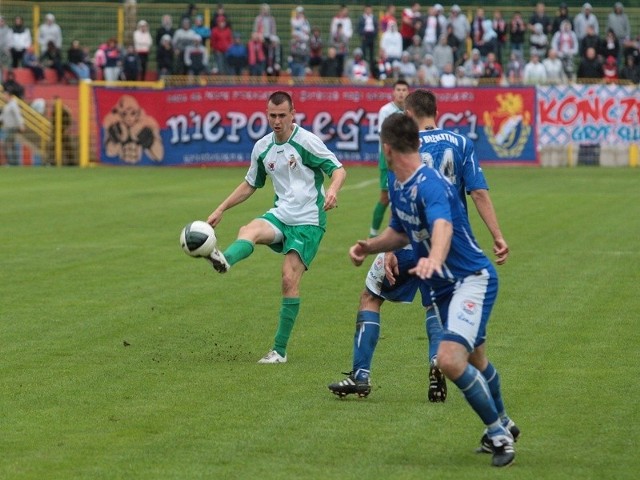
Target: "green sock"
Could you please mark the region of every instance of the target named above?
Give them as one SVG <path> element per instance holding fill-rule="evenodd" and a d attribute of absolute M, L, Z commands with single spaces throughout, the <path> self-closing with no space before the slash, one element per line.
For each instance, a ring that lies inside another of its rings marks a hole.
<path fill-rule="evenodd" d="M 283 296 L 281 305 L 279 322 L 274 341 L 274 348 L 281 356 L 285 357 L 287 344 L 297 316 L 299 311 L 300 303 L 300 298 L 284 297 Z"/>
<path fill-rule="evenodd" d="M 245 259 L 253 253 L 254 249 L 254 244 L 248 240 L 238 239 L 233 242 L 223 253 L 229 264 L 229 265 L 233 265 L 241 260 Z"/>
<path fill-rule="evenodd" d="M 381 226 L 387 206 L 382 204 L 383 203 L 378 202 L 374 208 L 372 224 L 371 225 L 371 230 L 378 232 Z"/>

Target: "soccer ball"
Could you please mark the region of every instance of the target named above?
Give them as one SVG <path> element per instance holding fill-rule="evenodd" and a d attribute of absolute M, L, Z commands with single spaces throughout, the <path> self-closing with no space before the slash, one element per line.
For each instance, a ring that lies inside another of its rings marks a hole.
<path fill-rule="evenodd" d="M 209 224 L 203 221 L 193 221 L 184 227 L 180 235 L 180 243 L 181 247 L 186 254 L 192 257 L 206 257 L 210 255 L 216 246 L 217 241 L 214 230 Z"/>

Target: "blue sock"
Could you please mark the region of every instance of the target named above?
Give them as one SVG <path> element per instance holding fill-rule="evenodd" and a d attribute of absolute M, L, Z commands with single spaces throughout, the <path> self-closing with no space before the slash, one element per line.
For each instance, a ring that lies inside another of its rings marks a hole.
<path fill-rule="evenodd" d="M 501 393 L 500 382 L 500 377 L 497 371 L 490 362 L 487 367 L 482 373 L 488 384 L 490 392 L 492 397 L 498 413 L 501 418 L 506 417 L 508 422 L 506 414 L 502 397 Z"/>
<path fill-rule="evenodd" d="M 429 362 L 437 355 L 438 348 L 443 335 L 443 329 L 439 314 L 437 307 L 433 306 L 427 309 L 425 326 L 429 344 Z"/>
<path fill-rule="evenodd" d="M 485 425 L 492 425 L 496 423 L 499 417 L 492 397 L 485 379 L 481 373 L 472 365 L 468 364 L 463 374 L 457 379 L 454 382 L 462 392 L 468 402 L 481 419 Z"/>
<path fill-rule="evenodd" d="M 357 379 L 364 379 L 369 377 L 372 359 L 379 338 L 380 328 L 380 315 L 378 312 L 366 311 L 359 311 L 357 317 L 353 348 L 353 370 Z"/>

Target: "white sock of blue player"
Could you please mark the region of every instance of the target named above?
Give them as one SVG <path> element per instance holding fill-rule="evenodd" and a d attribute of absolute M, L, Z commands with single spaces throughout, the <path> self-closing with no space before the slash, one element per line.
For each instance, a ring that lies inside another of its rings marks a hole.
<path fill-rule="evenodd" d="M 353 371 L 356 379 L 365 379 L 369 377 L 373 355 L 379 338 L 380 328 L 380 313 L 371 311 L 359 311 L 357 317 L 353 348 Z"/>
<path fill-rule="evenodd" d="M 472 365 L 468 364 L 462 375 L 454 381 L 456 385 L 462 392 L 468 402 L 489 429 L 493 428 L 500 427 L 499 416 L 488 385 L 486 380 L 482 374 Z"/>
<path fill-rule="evenodd" d="M 432 306 L 427 308 L 426 315 L 426 319 L 425 323 L 429 346 L 429 361 L 432 361 L 437 354 L 438 348 L 443 335 L 443 328 L 439 316 L 437 307 Z"/>

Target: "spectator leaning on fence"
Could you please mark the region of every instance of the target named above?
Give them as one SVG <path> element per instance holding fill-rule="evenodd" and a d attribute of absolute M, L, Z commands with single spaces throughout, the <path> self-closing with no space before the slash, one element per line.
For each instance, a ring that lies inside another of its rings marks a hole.
<path fill-rule="evenodd" d="M 168 75 L 172 75 L 174 71 L 174 50 L 172 44 L 172 38 L 169 34 L 165 34 L 161 39 L 160 44 L 157 48 L 156 53 L 156 60 L 159 78 L 162 78 Z"/>
<path fill-rule="evenodd" d="M 38 36 L 38 41 L 41 53 L 45 51 L 49 42 L 53 42 L 57 49 L 61 49 L 63 41 L 62 32 L 61 28 L 55 21 L 55 17 L 53 14 L 49 13 L 45 15 L 45 22 L 39 27 Z"/>
<path fill-rule="evenodd" d="M 148 60 L 152 45 L 153 45 L 153 40 L 149 31 L 148 23 L 144 20 L 140 20 L 137 24 L 137 27 L 133 34 L 133 41 L 134 49 L 140 60 L 140 80 L 146 80 L 146 76 Z"/>

